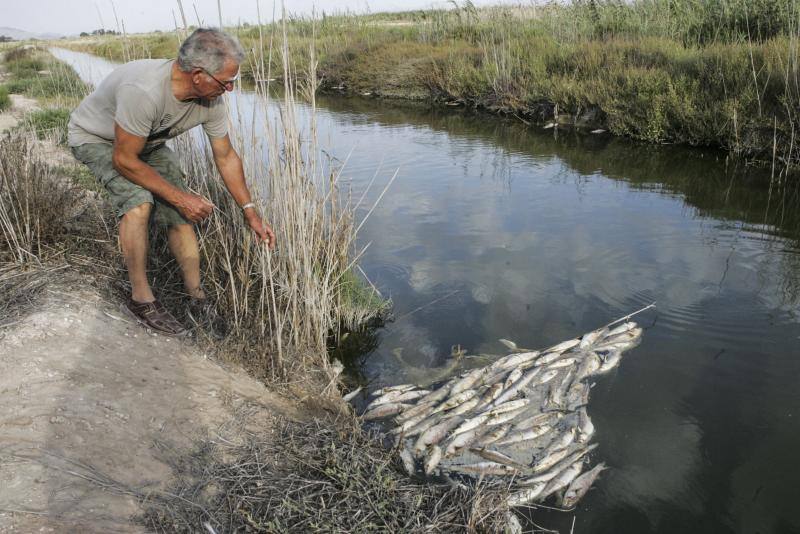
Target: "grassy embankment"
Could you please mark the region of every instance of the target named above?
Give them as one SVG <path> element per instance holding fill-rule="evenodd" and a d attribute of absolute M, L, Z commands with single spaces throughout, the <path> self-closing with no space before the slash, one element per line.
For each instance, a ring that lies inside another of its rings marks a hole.
<path fill-rule="evenodd" d="M 213 295 L 231 330 L 224 343 L 205 342 L 219 357 L 234 360 L 290 396 L 308 398 L 312 407 L 322 402 L 329 410 L 309 410 L 315 414 L 337 413 L 337 373 L 326 355 L 328 338 L 345 328 L 355 328 L 382 311 L 383 301 L 365 293 L 351 271 L 358 254 L 353 208 L 338 189 L 336 180 L 302 155 L 317 153 L 313 137 L 301 147 L 293 109 L 296 87 L 287 78 L 282 120 L 268 124 L 263 140 L 236 140 L 254 190 L 266 193 L 259 201 L 276 229 L 280 249 L 274 254 L 254 241 L 233 201 L 224 191 L 207 148 L 182 138 L 176 146 L 186 167 L 190 186 L 210 198 L 219 209 L 199 229 L 207 291 Z M 399 462 L 353 419 L 340 412 L 338 421 L 281 422 L 273 436 L 243 434 L 240 443 L 202 441 L 196 451 L 176 458 L 176 480 L 172 491 L 141 494 L 145 514 L 139 519 L 152 530 L 194 532 L 212 527 L 219 530 L 318 531 L 496 530 L 503 519 L 503 492 L 420 482 L 403 475 Z M 115 242 L 114 218 L 107 209 L 74 209 L 93 202 L 82 187 L 50 164 L 46 146 L 36 139 L 33 120 L 0 139 L 0 310 L 4 317 L 22 314 L 21 304 L 30 303 L 51 278 L 70 271 L 83 277 L 80 283 L 100 283 L 112 291 L 127 292 Z M 44 102 L 74 99 L 71 69 L 40 69 L 37 60 L 50 61 L 42 51 L 12 53 L 4 68 L 13 73 L 11 83 Z M 156 291 L 175 308 L 180 301 L 179 275 L 161 234 L 153 234 L 151 262 Z M 55 83 L 49 78 L 56 73 L 67 73 Z M 45 88 L 65 87 L 63 95 Z"/>
<path fill-rule="evenodd" d="M 760 161 L 797 165 L 800 155 L 795 136 L 800 115 L 800 68 L 798 61 L 800 6 L 791 0 L 711 0 L 637 0 L 628 4 L 611 0 L 595 0 L 540 6 L 475 8 L 468 2 L 456 9 L 359 16 L 323 16 L 316 21 L 294 18 L 287 27 L 294 58 L 301 65 L 312 43 L 316 51 L 323 88 L 390 97 L 429 99 L 515 115 L 526 121 L 540 123 L 555 121 L 600 129 L 646 142 L 717 146 Z M 126 58 L 125 50 L 161 57 L 174 57 L 177 40 L 173 34 L 130 36 L 126 43 L 119 37 L 74 42 L 71 46 L 119 60 Z M 238 28 L 238 34 L 248 48 L 257 50 L 270 40 L 274 26 Z"/>

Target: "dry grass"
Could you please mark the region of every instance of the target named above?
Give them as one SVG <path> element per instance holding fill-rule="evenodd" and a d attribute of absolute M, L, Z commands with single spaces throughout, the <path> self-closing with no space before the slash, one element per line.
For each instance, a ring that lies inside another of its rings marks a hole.
<path fill-rule="evenodd" d="M 158 532 L 200 532 L 205 523 L 218 532 L 502 532 L 505 516 L 503 489 L 484 486 L 470 487 L 409 479 L 395 458 L 377 442 L 377 436 L 363 431 L 353 419 L 333 422 L 313 421 L 304 422 L 278 421 L 272 436 L 245 434 L 239 444 L 205 442 L 198 445 L 195 455 L 173 457 L 172 464 L 178 482 L 166 492 L 159 493 L 144 502 L 146 510 L 141 519 L 148 529 Z"/>

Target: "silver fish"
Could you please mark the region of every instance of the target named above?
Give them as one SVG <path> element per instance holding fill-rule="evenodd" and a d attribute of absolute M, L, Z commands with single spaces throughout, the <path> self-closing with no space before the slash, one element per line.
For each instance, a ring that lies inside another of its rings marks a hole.
<path fill-rule="evenodd" d="M 523 430 L 547 424 L 552 424 L 556 420 L 560 419 L 564 416 L 561 412 L 553 411 L 548 412 L 539 413 L 531 417 L 522 420 L 514 424 L 514 430 Z"/>
<path fill-rule="evenodd" d="M 556 377 L 560 372 L 556 369 L 552 369 L 554 370 L 549 370 L 543 373 L 536 382 L 538 385 L 544 384 Z"/>
<path fill-rule="evenodd" d="M 633 322 L 626 322 L 619 326 L 614 328 L 607 332 L 605 339 L 616 337 L 616 336 L 627 332 L 637 327 L 637 323 Z"/>
<path fill-rule="evenodd" d="M 463 391 L 449 398 L 444 402 L 432 410 L 432 414 L 440 411 L 445 411 L 454 408 L 467 401 L 476 395 L 477 391 L 473 389 L 468 389 L 470 390 Z"/>
<path fill-rule="evenodd" d="M 548 398 L 548 402 L 553 405 L 561 407 L 564 405 L 564 398 L 569 387 L 573 380 L 574 370 L 570 369 L 559 383 L 552 386 L 550 390 L 550 394 Z"/>
<path fill-rule="evenodd" d="M 535 499 L 537 499 L 544 489 L 546 485 L 545 483 L 538 483 L 530 487 L 514 493 L 509 496 L 507 500 L 507 506 L 512 507 L 521 506 L 531 502 Z"/>
<path fill-rule="evenodd" d="M 383 404 L 394 402 L 406 402 L 418 399 L 429 393 L 427 390 L 412 390 L 410 391 L 392 391 L 372 401 L 368 407 L 370 409 Z"/>
<path fill-rule="evenodd" d="M 545 366 L 563 357 L 561 352 L 548 352 L 543 355 L 536 360 L 535 365 L 538 366 Z"/>
<path fill-rule="evenodd" d="M 587 412 L 585 407 L 579 411 L 578 433 L 577 441 L 580 443 L 584 443 L 590 440 L 596 430 Z"/>
<path fill-rule="evenodd" d="M 414 452 L 418 455 L 420 455 L 428 445 L 435 445 L 445 437 L 449 431 L 461 424 L 463 421 L 463 417 L 455 417 L 451 418 L 447 418 L 443 421 L 425 430 L 419 437 L 414 447 Z"/>
<path fill-rule="evenodd" d="M 584 448 L 580 448 L 568 454 L 565 454 L 561 459 L 546 470 L 533 470 L 539 473 L 535 476 L 519 480 L 518 485 L 525 485 L 550 480 L 570 465 L 582 458 L 597 447 L 597 443 Z"/>
<path fill-rule="evenodd" d="M 408 404 L 396 403 L 389 403 L 387 404 L 383 404 L 365 413 L 362 417 L 365 420 L 371 420 L 378 419 L 397 414 L 412 406 Z"/>
<path fill-rule="evenodd" d="M 419 400 L 415 406 L 406 410 L 397 417 L 395 418 L 397 422 L 401 423 L 410 419 L 416 418 L 420 415 L 428 415 L 435 405 L 435 402 L 420 402 Z"/>
<path fill-rule="evenodd" d="M 525 467 L 512 458 L 496 450 L 484 448 L 471 448 L 469 451 L 480 456 L 487 460 L 498 463 L 514 467 L 518 469 L 524 469 Z"/>
<path fill-rule="evenodd" d="M 493 426 L 506 423 L 514 419 L 527 409 L 525 406 L 509 411 L 492 416 L 486 421 L 486 426 Z"/>
<path fill-rule="evenodd" d="M 387 393 L 395 391 L 406 391 L 416 389 L 417 386 L 412 384 L 403 384 L 401 385 L 389 386 L 381 388 L 371 393 L 375 396 L 381 396 Z"/>
<path fill-rule="evenodd" d="M 561 461 L 569 454 L 569 450 L 565 448 L 541 456 L 543 457 L 539 460 L 534 460 L 533 467 L 533 473 L 539 473 L 547 470 Z"/>
<path fill-rule="evenodd" d="M 503 388 L 506 389 L 510 388 L 515 382 L 521 378 L 523 374 L 523 370 L 520 368 L 516 368 L 511 371 L 503 384 Z"/>
<path fill-rule="evenodd" d="M 457 435 L 461 433 L 466 432 L 473 429 L 478 427 L 489 419 L 489 415 L 479 415 L 463 422 L 459 427 L 454 430 L 453 435 Z"/>
<path fill-rule="evenodd" d="M 540 495 L 541 500 L 546 498 L 546 497 L 567 486 L 580 474 L 583 468 L 583 459 L 575 462 L 560 473 L 549 482 Z"/>
<path fill-rule="evenodd" d="M 577 370 L 575 380 L 579 381 L 594 374 L 599 369 L 602 364 L 602 361 L 598 355 L 593 352 L 589 352 L 584 358 Z"/>
<path fill-rule="evenodd" d="M 578 361 L 577 358 L 572 357 L 568 357 L 557 360 L 551 364 L 546 367 L 549 369 L 557 369 L 572 366 Z"/>
<path fill-rule="evenodd" d="M 470 372 L 453 384 L 450 393 L 451 396 L 455 396 L 462 392 L 474 387 L 488 371 L 484 368 L 479 368 Z"/>
<path fill-rule="evenodd" d="M 539 425 L 527 430 L 521 431 L 509 436 L 498 443 L 499 446 L 511 445 L 512 444 L 519 443 L 536 439 L 548 433 L 553 428 L 548 425 Z"/>
<path fill-rule="evenodd" d="M 574 381 L 567 392 L 566 397 L 567 408 L 569 411 L 573 411 L 587 404 L 590 390 L 590 386 L 587 382 Z"/>
<path fill-rule="evenodd" d="M 457 471 L 482 475 L 515 475 L 520 472 L 516 469 L 507 465 L 488 461 L 474 464 L 455 464 L 448 467 L 451 469 Z"/>
<path fill-rule="evenodd" d="M 423 403 L 436 402 L 440 401 L 448 396 L 450 392 L 450 388 L 449 384 L 445 384 L 440 387 L 427 395 L 418 400 L 418 404 Z"/>
<path fill-rule="evenodd" d="M 616 351 L 610 353 L 605 360 L 599 369 L 598 368 L 597 374 L 602 374 L 610 371 L 616 367 L 619 363 L 621 359 L 621 351 Z"/>
<path fill-rule="evenodd" d="M 354 398 L 362 391 L 363 387 L 364 386 L 359 386 L 358 388 L 346 394 L 342 397 L 343 401 L 348 402 Z"/>
<path fill-rule="evenodd" d="M 483 400 L 473 396 L 473 398 L 465 402 L 459 406 L 454 409 L 450 411 L 448 415 L 452 416 L 464 414 L 477 407 Z"/>
<path fill-rule="evenodd" d="M 582 474 L 573 480 L 566 491 L 562 500 L 562 506 L 566 508 L 573 508 L 577 503 L 588 491 L 599 475 L 606 467 L 604 463 L 600 463 L 592 469 Z"/>
<path fill-rule="evenodd" d="M 492 404 L 495 399 L 503 392 L 504 388 L 503 382 L 498 382 L 488 387 L 487 389 L 481 398 L 479 403 L 475 406 L 475 411 L 479 413 Z"/>
<path fill-rule="evenodd" d="M 546 453 L 550 453 L 557 450 L 563 449 L 569 446 L 574 440 L 576 431 L 574 427 L 570 427 L 559 435 L 547 446 Z"/>
<path fill-rule="evenodd" d="M 502 369 L 511 369 L 531 361 L 538 357 L 540 353 L 537 351 L 529 351 L 531 352 L 515 353 L 495 362 L 492 367 L 495 369 L 501 368 Z"/>
<path fill-rule="evenodd" d="M 408 432 L 418 424 L 428 417 L 428 414 L 423 413 L 413 418 L 407 420 L 403 422 L 394 428 L 390 432 L 393 434 L 399 434 Z"/>
<path fill-rule="evenodd" d="M 540 366 L 524 372 L 526 373 L 508 389 L 495 399 L 491 406 L 497 406 L 513 398 L 524 388 L 540 374 L 541 370 Z"/>
<path fill-rule="evenodd" d="M 582 336 L 581 340 L 578 346 L 581 349 L 586 349 L 593 345 L 600 339 L 604 338 L 607 333 L 607 328 L 602 328 L 597 330 L 590 332 Z"/>
<path fill-rule="evenodd" d="M 510 429 L 510 425 L 501 425 L 493 428 L 481 436 L 476 440 L 478 445 L 485 447 L 496 442 L 504 437 Z"/>
<path fill-rule="evenodd" d="M 415 462 L 413 456 L 407 447 L 403 447 L 400 452 L 400 457 L 402 461 L 404 468 L 409 475 L 413 475 L 416 471 Z"/>
<path fill-rule="evenodd" d="M 515 410 L 519 408 L 527 406 L 532 400 L 528 398 L 522 398 L 524 399 L 519 399 L 505 402 L 501 404 L 496 404 L 490 409 L 483 412 L 491 417 L 504 413 Z"/>
<path fill-rule="evenodd" d="M 425 463 L 424 467 L 424 471 L 426 475 L 430 475 L 436 467 L 440 462 L 442 458 L 442 449 L 438 445 L 434 445 L 431 449 L 428 457 Z"/>
<path fill-rule="evenodd" d="M 474 429 L 455 435 L 450 441 L 447 446 L 444 454 L 446 458 L 455 454 L 465 447 L 473 443 L 478 437 L 481 432 L 479 428 L 474 428 Z"/>
<path fill-rule="evenodd" d="M 562 342 L 547 349 L 547 352 L 551 352 L 560 353 L 564 352 L 580 344 L 581 340 L 580 338 L 575 338 L 570 340 Z"/>
<path fill-rule="evenodd" d="M 505 339 L 502 338 L 498 340 L 501 343 L 505 346 L 510 350 L 513 351 L 517 351 L 518 349 L 517 344 L 512 341 Z"/>
<path fill-rule="evenodd" d="M 404 432 L 405 437 L 412 437 L 421 433 L 427 430 L 431 427 L 439 423 L 444 418 L 443 414 L 434 414 L 432 415 L 428 415 L 421 421 L 411 428 Z"/>

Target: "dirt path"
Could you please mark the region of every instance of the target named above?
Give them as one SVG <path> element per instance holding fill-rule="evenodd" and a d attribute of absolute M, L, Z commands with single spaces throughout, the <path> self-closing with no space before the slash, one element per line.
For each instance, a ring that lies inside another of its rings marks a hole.
<path fill-rule="evenodd" d="M 247 426 L 261 426 L 268 432 L 272 415 L 297 416 L 291 406 L 244 373 L 221 368 L 189 342 L 152 335 L 121 317 L 116 305 L 104 300 L 96 290 L 83 288 L 79 282 L 47 287 L 35 312 L 10 327 L 0 329 L 0 532 L 52 531 L 113 532 L 141 531 L 130 518 L 139 511 L 135 498 L 115 491 L 115 487 L 163 488 L 170 475 L 160 443 L 186 448 L 195 437 L 224 436 L 235 412 L 248 411 Z M 116 482 L 106 487 L 86 478 L 109 477 Z"/>
<path fill-rule="evenodd" d="M 18 125 L 25 113 L 39 109 L 37 101 L 23 95 L 15 94 L 9 94 L 12 104 L 10 108 L 0 113 L 0 134 L 13 128 Z"/>

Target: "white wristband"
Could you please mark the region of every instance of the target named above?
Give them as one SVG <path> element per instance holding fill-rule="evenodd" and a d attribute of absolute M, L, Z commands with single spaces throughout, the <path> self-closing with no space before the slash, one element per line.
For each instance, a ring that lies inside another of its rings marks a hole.
<path fill-rule="evenodd" d="M 242 211 L 243 211 L 249 208 L 255 208 L 256 206 L 257 205 L 253 202 L 249 202 L 241 206 Z"/>

